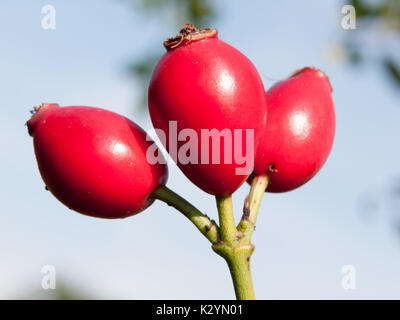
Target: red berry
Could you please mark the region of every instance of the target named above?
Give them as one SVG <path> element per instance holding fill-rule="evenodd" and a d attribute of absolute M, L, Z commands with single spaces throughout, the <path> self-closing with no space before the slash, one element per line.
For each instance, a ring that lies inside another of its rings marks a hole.
<path fill-rule="evenodd" d="M 77 106 L 60 108 L 57 104 L 43 104 L 27 123 L 29 133 L 33 138 L 35 153 L 41 175 L 48 189 L 63 203 L 71 209 L 90 216 L 105 218 L 122 218 L 133 215 L 143 210 L 154 201 L 149 196 L 154 189 L 166 182 L 167 178 L 167 168 L 165 164 L 158 164 L 151 165 L 146 158 L 146 151 L 153 141 L 146 141 L 146 133 L 137 125 L 124 117 L 112 112 L 97 108 Z"/>
<path fill-rule="evenodd" d="M 255 164 L 255 174 L 267 173 L 270 178 L 270 184 L 266 190 L 270 192 L 283 192 L 292 190 L 302 185 L 308 181 L 318 172 L 325 162 L 330 152 L 333 143 L 335 128 L 335 115 L 333 101 L 331 95 L 332 90 L 328 79 L 321 71 L 311 68 L 304 68 L 294 74 L 289 78 L 276 84 L 266 93 L 268 117 L 263 141 L 259 147 Z"/>
<path fill-rule="evenodd" d="M 234 192 L 245 180 L 252 171 L 254 158 L 254 151 L 258 144 L 266 122 L 266 111 L 265 90 L 259 74 L 249 59 L 233 47 L 218 39 L 216 29 L 197 30 L 191 25 L 185 25 L 178 36 L 164 42 L 167 52 L 161 59 L 153 72 L 150 83 L 148 97 L 150 114 L 154 127 L 163 131 L 166 135 L 165 145 L 169 153 L 187 178 L 204 191 L 219 196 L 229 195 Z M 230 142 L 220 138 L 220 147 L 203 140 L 200 133 L 213 129 L 229 131 L 234 142 L 234 128 L 243 141 L 237 145 L 230 143 L 230 149 L 234 155 L 241 146 L 243 156 L 247 156 L 252 168 L 245 174 L 238 174 L 237 168 L 248 167 L 227 153 L 224 148 Z M 198 139 L 195 157 L 198 160 L 187 163 L 172 153 L 173 148 L 179 151 L 190 139 L 186 137 L 173 146 L 168 140 L 171 135 L 169 123 L 176 120 L 178 136 L 183 129 L 193 129 Z M 254 149 L 246 135 L 246 129 L 254 130 Z M 215 155 L 219 160 L 213 162 L 212 158 Z M 225 160 L 225 156 L 231 159 L 231 162 Z"/>

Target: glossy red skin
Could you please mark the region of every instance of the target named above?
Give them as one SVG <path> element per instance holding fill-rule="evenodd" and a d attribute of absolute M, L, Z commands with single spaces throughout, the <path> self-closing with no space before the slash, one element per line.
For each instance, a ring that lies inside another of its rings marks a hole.
<path fill-rule="evenodd" d="M 165 183 L 167 179 L 167 168 L 165 164 L 150 165 L 146 158 L 146 149 L 153 141 L 146 141 L 146 134 L 141 128 L 131 121 L 115 113 L 97 108 L 77 106 L 60 108 L 57 104 L 44 104 L 39 111 L 27 123 L 29 132 L 33 137 L 35 153 L 41 175 L 48 189 L 53 193 L 55 197 L 71 209 L 90 216 L 105 218 L 122 218 L 134 215 L 148 207 L 154 200 L 148 197 L 156 187 Z"/>
<path fill-rule="evenodd" d="M 168 51 L 161 59 L 153 72 L 150 83 L 148 96 L 150 116 L 154 127 L 162 130 L 166 133 L 167 139 L 166 148 L 170 152 L 168 141 L 169 133 L 168 127 L 169 121 L 177 121 L 178 135 L 181 129 L 190 128 L 196 131 L 200 145 L 201 129 L 230 129 L 233 134 L 233 129 L 242 129 L 242 149 L 245 153 L 245 129 L 254 129 L 254 144 L 256 149 L 266 122 L 266 113 L 265 90 L 259 75 L 252 63 L 241 52 L 214 36 L 209 38 L 189 42 Z M 183 164 L 178 161 L 178 165 L 187 178 L 204 191 L 213 195 L 222 196 L 232 194 L 248 177 L 243 175 L 237 175 L 235 169 L 245 166 L 237 164 L 233 158 L 232 164 L 222 163 L 224 158 L 223 144 L 221 143 L 220 154 L 221 164 L 200 164 L 202 149 L 198 147 L 199 164 Z M 177 146 L 178 150 L 187 141 L 180 141 Z"/>
<path fill-rule="evenodd" d="M 274 85 L 266 94 L 268 113 L 267 123 L 263 141 L 259 147 L 255 164 L 255 174 L 267 173 L 270 178 L 270 184 L 267 189 L 268 192 L 285 192 L 295 189 L 309 181 L 321 168 L 327 159 L 333 144 L 335 129 L 335 117 L 334 106 L 331 94 L 332 90 L 328 79 L 321 71 L 311 68 L 304 68 L 296 73 L 291 77 Z"/>

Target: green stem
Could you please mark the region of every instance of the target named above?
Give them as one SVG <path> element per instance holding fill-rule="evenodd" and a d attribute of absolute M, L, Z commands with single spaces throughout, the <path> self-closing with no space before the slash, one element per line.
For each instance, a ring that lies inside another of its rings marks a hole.
<path fill-rule="evenodd" d="M 242 233 L 241 242 L 246 243 L 250 243 L 252 234 L 255 228 L 258 213 L 264 193 L 269 183 L 269 179 L 267 175 L 260 175 L 253 178 L 250 193 L 245 203 L 243 216 L 237 228 L 240 233 Z"/>
<path fill-rule="evenodd" d="M 250 258 L 254 248 L 253 246 L 250 250 L 244 249 L 238 249 L 241 247 L 238 247 L 232 259 L 227 261 L 233 282 L 236 296 L 237 300 L 255 300 L 255 295 L 253 285 L 251 272 L 250 267 Z"/>
<path fill-rule="evenodd" d="M 245 203 L 243 216 L 237 228 L 235 228 L 232 207 L 231 197 L 217 198 L 217 203 L 220 221 L 220 235 L 221 241 L 213 246 L 213 250 L 225 259 L 229 267 L 237 299 L 242 300 L 253 300 L 255 297 L 250 267 L 250 259 L 255 247 L 251 243 L 251 237 L 254 230 L 256 221 L 262 198 L 270 180 L 267 175 L 261 175 L 255 177 L 252 182 L 250 193 Z"/>
<path fill-rule="evenodd" d="M 185 215 L 197 228 L 211 243 L 215 244 L 219 242 L 219 231 L 218 227 L 215 222 L 202 213 L 190 203 L 186 200 L 165 186 L 161 186 L 154 191 L 153 190 L 152 197 L 162 201 L 173 207 Z"/>
<path fill-rule="evenodd" d="M 220 242 L 213 245 L 213 250 L 218 254 L 224 258 L 228 265 L 233 282 L 236 298 L 240 300 L 251 300 L 255 299 L 251 273 L 250 268 L 250 259 L 251 255 L 254 250 L 254 246 L 250 244 L 241 244 L 238 240 L 238 233 L 235 224 L 232 205 L 232 199 L 231 195 L 226 197 L 216 197 L 217 206 L 219 215 L 220 233 Z"/>
<path fill-rule="evenodd" d="M 234 219 L 232 201 L 232 196 L 220 197 L 216 196 L 216 199 L 219 217 L 220 230 L 220 234 L 221 240 L 230 246 L 234 246 L 237 239 L 237 232 Z"/>
<path fill-rule="evenodd" d="M 260 175 L 253 179 L 250 193 L 245 203 L 244 213 L 238 226 L 236 229 L 234 219 L 231 196 L 221 197 L 216 197 L 217 206 L 219 215 L 220 229 L 216 224 L 187 201 L 165 186 L 159 187 L 152 193 L 152 197 L 165 202 L 184 214 L 200 231 L 213 245 L 212 247 L 215 252 L 224 258 L 228 265 L 233 282 L 236 298 L 240 300 L 253 300 L 255 297 L 250 268 L 250 259 L 255 247 L 251 243 L 251 237 L 254 230 L 258 212 L 262 198 L 269 182 L 268 175 Z"/>
<path fill-rule="evenodd" d="M 255 295 L 253 285 L 251 272 L 250 265 L 250 258 L 254 250 L 254 246 L 250 244 L 240 244 L 232 248 L 223 243 L 213 245 L 213 250 L 225 259 L 228 265 L 232 279 L 237 300 L 255 300 Z"/>

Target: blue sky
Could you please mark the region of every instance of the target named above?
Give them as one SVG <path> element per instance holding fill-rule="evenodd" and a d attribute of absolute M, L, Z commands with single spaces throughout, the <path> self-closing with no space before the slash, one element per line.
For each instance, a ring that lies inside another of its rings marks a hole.
<path fill-rule="evenodd" d="M 210 245 L 184 217 L 162 203 L 156 203 L 143 213 L 125 220 L 111 221 L 91 218 L 74 213 L 58 202 L 44 187 L 35 163 L 32 142 L 24 126 L 32 106 L 45 102 L 56 102 L 62 105 L 86 105 L 102 107 L 126 115 L 146 129 L 152 128 L 147 115 L 137 111 L 141 94 L 137 85 L 127 74 L 126 67 L 131 61 L 146 54 L 148 49 L 160 47 L 163 39 L 177 32 L 171 25 L 172 17 L 167 14 L 160 19 L 153 15 L 146 16 L 129 8 L 123 1 L 100 0 L 78 1 L 21 1 L 0 1 L 0 151 L 0 298 L 28 296 L 34 290 L 41 290 L 41 267 L 48 264 L 56 266 L 57 279 L 98 298 L 128 298 L 226 299 L 235 298 L 225 262 L 211 251 Z M 266 88 L 303 66 L 312 65 L 324 70 L 331 78 L 337 118 L 337 128 L 334 147 L 326 165 L 312 181 L 296 191 L 284 194 L 266 194 L 261 207 L 254 239 L 256 250 L 251 261 L 257 298 L 345 299 L 366 298 L 400 298 L 400 240 L 389 224 L 388 216 L 382 205 L 374 216 L 367 219 L 359 213 L 360 199 L 364 196 L 381 199 L 388 184 L 400 173 L 398 139 L 400 132 L 400 96 L 374 64 L 362 69 L 352 69 L 339 61 L 331 62 L 326 59 L 326 51 L 348 34 L 340 26 L 340 1 L 218 1 L 219 17 L 213 26 L 219 30 L 220 38 L 239 49 L 251 59 L 262 75 Z M 187 198 L 213 218 L 217 217 L 214 199 L 193 186 L 174 166 L 170 166 L 169 186 Z M 41 29 L 41 7 L 51 3 L 56 9 L 57 29 L 50 31 Z M 343 265 L 353 265 L 356 269 L 356 290 L 344 290 L 341 286 Z M 238 219 L 249 186 L 243 185 L 233 197 Z"/>

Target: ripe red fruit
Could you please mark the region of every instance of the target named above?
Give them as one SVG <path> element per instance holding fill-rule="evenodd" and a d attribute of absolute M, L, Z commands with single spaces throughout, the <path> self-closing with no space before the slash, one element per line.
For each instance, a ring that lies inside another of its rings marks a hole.
<path fill-rule="evenodd" d="M 276 84 L 266 93 L 268 114 L 268 118 L 263 140 L 258 149 L 254 173 L 259 174 L 268 173 L 270 180 L 270 184 L 266 190 L 270 192 L 284 192 L 292 190 L 302 185 L 308 181 L 318 172 L 325 162 L 330 152 L 333 143 L 335 128 L 335 116 L 334 107 L 331 95 L 332 89 L 328 79 L 321 71 L 309 67 L 298 71 L 289 78 Z"/>
<path fill-rule="evenodd" d="M 226 43 L 218 39 L 216 30 L 207 29 L 203 30 L 198 30 L 191 25 L 185 25 L 179 35 L 164 42 L 167 52 L 161 59 L 153 72 L 149 86 L 148 99 L 150 115 L 155 128 L 163 130 L 166 135 L 168 141 L 163 141 L 168 151 L 187 178 L 204 191 L 214 195 L 221 196 L 232 194 L 246 179 L 252 169 L 245 175 L 237 174 L 236 169 L 246 167 L 232 156 L 231 163 L 225 160 L 225 144 L 228 142 L 221 139 L 219 148 L 214 144 L 216 153 L 212 152 L 201 146 L 201 131 L 216 129 L 220 132 L 226 128 L 234 138 L 234 129 L 241 129 L 242 142 L 237 144 L 243 149 L 241 155 L 246 156 L 246 147 L 249 148 L 247 156 L 251 157 L 251 168 L 254 160 L 254 151 L 246 137 L 246 129 L 254 129 L 254 148 L 257 148 L 266 120 L 266 111 L 265 90 L 258 72 L 250 61 L 240 52 Z M 174 146 L 169 143 L 170 132 L 169 127 L 170 121 L 176 121 L 178 134 L 188 128 L 194 130 L 198 139 L 198 147 L 195 155 L 197 162 L 185 163 L 170 151 L 174 148 L 178 150 L 191 139 L 185 137 Z M 239 148 L 232 143 L 231 150 L 235 153 Z M 221 162 L 211 160 L 215 153 Z M 211 139 L 205 143 L 212 150 Z M 208 163 L 201 161 L 203 157 L 209 159 Z"/>
<path fill-rule="evenodd" d="M 77 106 L 60 108 L 58 104 L 44 104 L 39 108 L 35 108 L 36 112 L 27 123 L 29 133 L 33 138 L 35 152 L 40 172 L 47 188 L 63 203 L 71 209 L 90 216 L 105 218 L 122 218 L 133 215 L 147 208 L 154 200 L 148 197 L 152 191 L 167 181 L 167 168 L 165 164 L 159 164 L 151 165 L 146 158 L 146 149 L 153 141 L 146 141 L 146 134 L 141 128 L 131 121 L 115 113 L 98 108 Z"/>

